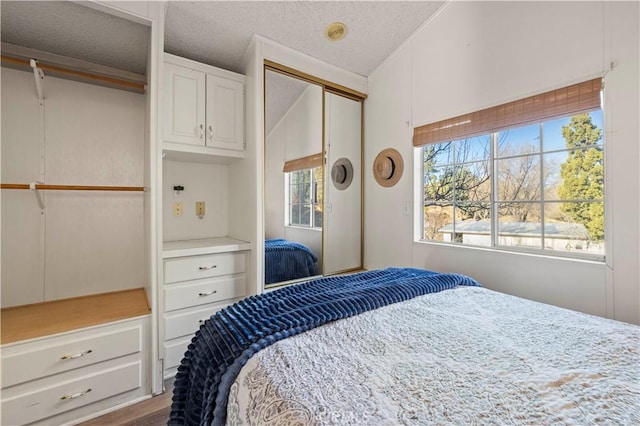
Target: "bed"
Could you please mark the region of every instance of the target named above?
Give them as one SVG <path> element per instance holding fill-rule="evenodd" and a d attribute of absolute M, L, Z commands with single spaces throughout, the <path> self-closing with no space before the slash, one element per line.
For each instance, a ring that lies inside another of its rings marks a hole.
<path fill-rule="evenodd" d="M 318 273 L 316 264 L 317 258 L 309 248 L 299 243 L 289 241 L 285 239 L 269 239 L 265 241 L 265 284 L 287 281 L 310 277 L 317 275 Z"/>
<path fill-rule="evenodd" d="M 640 424 L 640 327 L 521 299 L 485 289 L 469 277 L 407 268 L 391 268 L 343 276 L 323 278 L 246 299 L 214 315 L 198 330 L 176 374 L 170 424 L 288 425 L 507 424 Z"/>

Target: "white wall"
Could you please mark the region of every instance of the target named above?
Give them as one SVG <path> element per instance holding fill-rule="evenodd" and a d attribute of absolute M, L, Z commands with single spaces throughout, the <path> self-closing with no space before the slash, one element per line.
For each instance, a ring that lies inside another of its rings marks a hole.
<path fill-rule="evenodd" d="M 307 88 L 289 110 L 283 118 L 287 123 L 280 122 L 279 124 L 285 126 L 286 137 L 285 142 L 285 155 L 284 160 L 289 161 L 320 153 L 323 145 L 322 136 L 322 88 L 317 85 L 312 85 Z"/>
<path fill-rule="evenodd" d="M 165 159 L 163 163 L 163 235 L 164 241 L 172 241 L 218 237 L 228 236 L 228 195 L 229 191 L 228 168 L 225 164 L 212 164 L 171 161 Z M 195 201 L 205 201 L 205 217 L 199 218 L 195 213 Z M 173 210 L 174 203 L 182 203 L 184 213 L 180 216 L 175 216 Z M 179 193 L 173 192 L 173 186 L 183 186 L 184 190 Z"/>
<path fill-rule="evenodd" d="M 41 191 L 45 209 L 41 212 L 33 192 L 21 190 L 3 190 L 2 217 L 2 307 L 146 286 L 146 266 L 144 232 L 144 194 L 139 192 L 71 191 Z M 2 69 L 2 183 L 27 183 L 38 180 L 50 184 L 76 185 L 144 186 L 145 97 L 137 94 L 49 77 L 44 80 L 44 108 L 39 107 L 32 73 Z"/>
<path fill-rule="evenodd" d="M 273 129 L 266 138 L 265 151 L 264 188 L 264 221 L 265 239 L 280 238 L 285 238 L 285 228 L 284 224 L 285 206 L 285 182 L 283 170 L 283 166 L 286 154 L 286 120 L 281 120 Z"/>
<path fill-rule="evenodd" d="M 370 172 L 365 175 L 365 267 L 370 268 L 407 264 L 440 271 L 457 271 L 473 276 L 487 287 L 541 301 L 640 324 L 639 224 L 638 103 L 638 2 L 451 2 L 444 8 L 369 77 L 369 96 L 365 108 L 365 165 L 371 165 L 379 150 L 392 146 L 401 152 L 407 166 L 400 182 L 393 188 L 379 188 Z M 411 236 L 421 228 L 419 159 L 411 146 L 412 127 L 469 112 L 603 75 L 605 75 L 605 132 L 607 151 L 606 201 L 607 205 L 607 264 L 414 242 Z M 415 196 L 419 204 L 412 209 L 412 217 L 404 216 L 402 207 Z"/>

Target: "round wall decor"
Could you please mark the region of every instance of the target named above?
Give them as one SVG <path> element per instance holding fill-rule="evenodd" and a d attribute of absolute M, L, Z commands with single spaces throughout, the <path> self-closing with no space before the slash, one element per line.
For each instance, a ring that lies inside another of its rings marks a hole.
<path fill-rule="evenodd" d="M 376 157 L 373 164 L 373 173 L 376 180 L 382 187 L 390 187 L 396 184 L 401 178 L 403 171 L 403 162 L 401 154 L 396 150 L 392 148 L 388 148 L 381 151 Z"/>
<path fill-rule="evenodd" d="M 352 164 L 349 159 L 343 157 L 335 161 L 331 169 L 331 179 L 335 188 L 339 190 L 343 190 L 347 189 L 350 185 L 352 181 L 353 177 L 353 168 Z"/>

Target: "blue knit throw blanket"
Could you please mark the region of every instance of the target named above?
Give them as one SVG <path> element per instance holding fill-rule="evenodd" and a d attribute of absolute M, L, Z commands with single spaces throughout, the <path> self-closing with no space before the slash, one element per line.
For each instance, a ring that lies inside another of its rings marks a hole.
<path fill-rule="evenodd" d="M 218 312 L 203 324 L 191 342 L 176 375 L 169 425 L 225 425 L 227 402 L 230 388 L 242 367 L 258 351 L 280 340 L 337 320 L 429 293 L 434 293 L 461 285 L 470 286 L 480 286 L 474 279 L 458 274 L 441 274 L 429 271 L 409 268 L 388 268 L 349 275 L 328 277 L 304 283 L 248 298 Z"/>
<path fill-rule="evenodd" d="M 300 250 L 310 255 L 314 262 L 317 261 L 317 258 L 310 249 L 302 244 L 294 242 L 289 241 L 284 239 L 271 239 L 265 241 L 265 250 L 272 251 L 293 251 Z"/>

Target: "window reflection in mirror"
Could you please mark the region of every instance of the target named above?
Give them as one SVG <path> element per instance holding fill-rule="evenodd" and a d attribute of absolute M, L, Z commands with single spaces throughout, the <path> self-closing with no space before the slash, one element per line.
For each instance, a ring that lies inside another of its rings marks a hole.
<path fill-rule="evenodd" d="M 264 217 L 265 231 L 265 287 L 279 285 L 285 282 L 322 274 L 322 237 L 324 173 L 322 161 L 323 157 L 323 90 L 322 86 L 266 69 L 265 74 L 265 185 Z"/>

